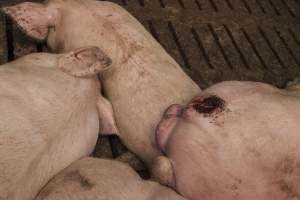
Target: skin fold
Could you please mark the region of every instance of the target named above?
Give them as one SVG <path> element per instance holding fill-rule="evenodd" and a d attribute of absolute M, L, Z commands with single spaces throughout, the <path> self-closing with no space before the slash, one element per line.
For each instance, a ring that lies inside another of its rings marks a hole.
<path fill-rule="evenodd" d="M 149 165 L 156 156 L 161 155 L 155 143 L 155 128 L 163 112 L 170 104 L 179 103 L 185 104 L 193 97 L 200 93 L 200 89 L 183 71 L 180 67 L 155 40 L 138 21 L 122 8 L 115 4 L 103 1 L 85 0 L 49 0 L 46 4 L 28 3 L 23 3 L 12 7 L 4 8 L 4 12 L 10 16 L 28 35 L 39 40 L 47 40 L 48 48 L 55 52 L 64 52 L 87 45 L 97 46 L 112 59 L 112 67 L 102 73 L 101 78 L 105 95 L 112 104 L 117 125 L 120 130 L 119 135 L 127 147 Z"/>
<path fill-rule="evenodd" d="M 95 47 L 83 48 L 65 54 L 54 54 L 42 53 L 32 54 L 0 66 L 0 161 L 0 200 L 32 200 L 40 190 L 53 176 L 76 160 L 88 155 L 92 152 L 98 137 L 99 129 L 112 130 L 114 122 L 106 119 L 111 119 L 112 113 L 111 107 L 107 106 L 107 100 L 99 96 L 100 84 L 96 74 L 110 65 L 110 59 Z M 105 111 L 106 115 L 97 113 L 97 109 Z"/>
<path fill-rule="evenodd" d="M 36 200 L 107 200 L 105 199 L 114 200 L 183 200 L 185 199 L 171 189 L 155 182 L 142 180 L 135 171 L 127 165 L 117 161 L 106 160 L 90 158 L 84 158 L 75 162 L 57 175 L 44 187 L 36 198 Z"/>
<path fill-rule="evenodd" d="M 300 96 L 299 83 L 290 84 L 288 90 L 282 90 L 262 83 L 233 81 L 217 84 L 205 90 L 188 104 L 183 106 L 177 104 L 169 106 L 156 130 L 157 142 L 161 150 L 166 155 L 157 158 L 153 165 L 153 173 L 157 180 L 164 184 L 171 186 L 188 199 L 195 200 L 254 200 L 300 200 L 300 139 L 299 135 L 300 125 Z"/>

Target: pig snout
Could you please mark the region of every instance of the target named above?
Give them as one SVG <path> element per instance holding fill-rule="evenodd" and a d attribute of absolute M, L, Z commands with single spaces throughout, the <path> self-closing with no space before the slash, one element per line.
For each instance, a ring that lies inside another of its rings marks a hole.
<path fill-rule="evenodd" d="M 165 112 L 156 130 L 156 140 L 159 147 L 162 152 L 164 152 L 165 146 L 170 135 L 172 131 L 176 125 L 180 116 L 181 116 L 183 109 L 184 108 L 180 105 L 176 104 L 172 105 L 165 111 Z"/>

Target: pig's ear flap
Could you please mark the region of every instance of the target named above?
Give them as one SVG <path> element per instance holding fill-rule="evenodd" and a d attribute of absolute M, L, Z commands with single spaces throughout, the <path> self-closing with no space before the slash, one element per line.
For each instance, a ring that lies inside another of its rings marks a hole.
<path fill-rule="evenodd" d="M 57 13 L 54 8 L 49 8 L 42 4 L 36 3 L 26 2 L 24 3 L 18 4 L 14 6 L 6 7 L 2 8 L 2 11 L 7 15 L 13 19 L 13 20 L 26 34 L 34 39 L 41 40 L 45 40 L 48 34 L 49 28 L 55 25 L 56 18 Z"/>
<path fill-rule="evenodd" d="M 75 77 L 86 78 L 91 77 L 97 74 L 111 66 L 111 59 L 105 54 L 97 47 L 84 47 L 86 48 L 81 48 L 67 54 L 64 54 L 59 58 L 58 65 L 61 70 L 70 75 Z"/>

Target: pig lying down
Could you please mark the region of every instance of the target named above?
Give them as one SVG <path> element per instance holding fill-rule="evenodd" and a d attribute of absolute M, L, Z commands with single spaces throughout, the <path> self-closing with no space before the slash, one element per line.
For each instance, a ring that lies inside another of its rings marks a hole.
<path fill-rule="evenodd" d="M 142 180 L 136 172 L 127 165 L 120 162 L 107 160 L 89 158 L 85 158 L 76 162 L 61 172 L 44 187 L 35 200 L 113 200 L 183 200 L 185 199 L 171 189 L 155 182 Z"/>
<path fill-rule="evenodd" d="M 155 144 L 155 128 L 163 112 L 170 104 L 179 103 L 185 103 L 200 92 L 199 88 L 182 70 L 177 64 L 142 26 L 139 22 L 123 9 L 115 4 L 109 2 L 89 0 L 49 0 L 46 4 L 30 3 L 24 3 L 11 7 L 5 8 L 4 11 L 13 18 L 16 23 L 30 36 L 39 40 L 47 40 L 48 47 L 55 52 L 63 52 L 89 45 L 97 46 L 112 59 L 112 67 L 104 72 L 101 76 L 104 90 L 107 97 L 112 104 L 115 114 L 116 122 L 120 131 L 120 136 L 126 146 L 144 160 L 149 165 L 155 156 L 161 155 Z"/>
<path fill-rule="evenodd" d="M 103 97 L 99 96 L 100 86 L 96 73 L 106 69 L 110 64 L 110 59 L 106 56 L 96 47 L 79 49 L 69 53 L 59 55 L 42 53 L 29 55 L 4 65 L 0 66 L 0 161 L 0 199 L 19 200 L 32 200 L 42 187 L 56 174 L 74 161 L 90 154 L 94 147 L 97 139 L 100 125 L 102 131 L 116 131 L 112 117 L 112 110 L 109 104 Z M 98 106 L 100 113 L 96 112 Z"/>
<path fill-rule="evenodd" d="M 166 157 L 158 157 L 153 166 L 153 172 L 160 182 L 171 186 L 188 199 L 195 200 L 231 200 L 235 199 L 244 200 L 300 200 L 300 95 L 299 84 L 290 87 L 294 90 L 281 90 L 265 84 L 250 82 L 224 82 L 209 88 L 185 106 L 173 105 L 166 111 L 157 129 L 157 141 L 161 150 L 165 153 Z"/>

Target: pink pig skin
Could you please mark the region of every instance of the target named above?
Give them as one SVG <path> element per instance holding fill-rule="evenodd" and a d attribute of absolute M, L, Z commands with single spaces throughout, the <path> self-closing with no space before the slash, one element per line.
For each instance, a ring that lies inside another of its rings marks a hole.
<path fill-rule="evenodd" d="M 224 82 L 209 88 L 193 100 L 187 106 L 173 105 L 166 112 L 157 129 L 157 140 L 161 150 L 165 153 L 166 157 L 157 158 L 153 166 L 154 175 L 161 183 L 171 186 L 188 199 L 195 200 L 231 200 L 235 199 L 244 200 L 300 200 L 300 94 L 299 85 L 290 86 L 290 90 L 281 90 L 265 84 L 250 82 Z"/>
<path fill-rule="evenodd" d="M 107 122 L 108 128 L 114 122 L 104 121 L 110 118 L 111 113 L 107 113 L 110 108 L 103 97 L 99 96 L 100 85 L 96 73 L 109 67 L 111 61 L 96 47 L 78 49 L 68 54 L 52 54 L 42 53 L 29 55 L 9 63 L 0 66 L 0 174 L 0 200 L 32 200 L 46 183 L 56 174 L 74 161 L 90 154 L 96 143 L 99 131 L 99 119 L 102 130 Z M 97 108 L 106 111 L 106 116 L 99 115 Z"/>
<path fill-rule="evenodd" d="M 161 154 L 156 147 L 154 132 L 157 124 L 163 111 L 172 103 L 186 103 L 200 92 L 199 88 L 182 70 L 178 65 L 153 38 L 138 21 L 122 8 L 115 4 L 103 1 L 85 0 L 50 0 L 45 4 L 25 3 L 4 9 L 28 35 L 40 40 L 46 39 L 49 48 L 55 52 L 64 52 L 87 45 L 97 46 L 107 54 L 112 60 L 112 67 L 101 74 L 103 88 L 108 99 L 112 104 L 115 114 L 115 118 L 120 132 L 120 136 L 126 146 L 145 161 L 149 166 L 153 158 Z M 49 32 L 44 31 L 48 28 Z"/>
<path fill-rule="evenodd" d="M 73 163 L 57 175 L 44 187 L 36 198 L 36 200 L 186 200 L 170 188 L 163 186 L 158 183 L 151 181 L 142 180 L 136 172 L 127 165 L 116 161 L 88 158 L 84 158 Z"/>

